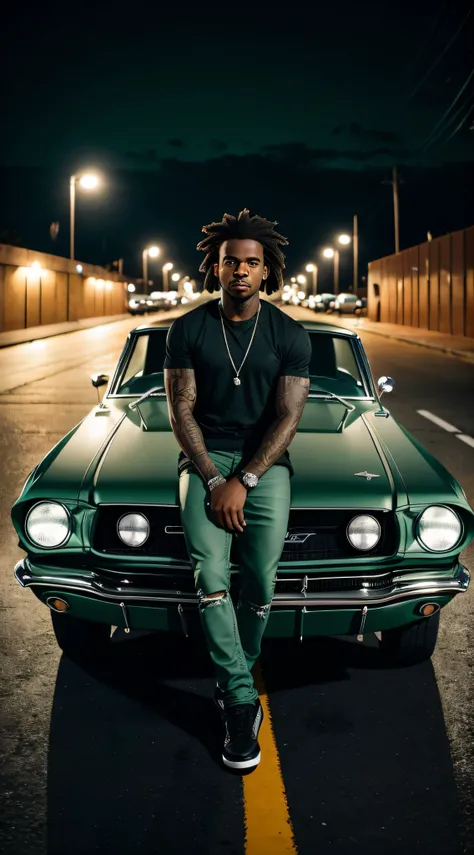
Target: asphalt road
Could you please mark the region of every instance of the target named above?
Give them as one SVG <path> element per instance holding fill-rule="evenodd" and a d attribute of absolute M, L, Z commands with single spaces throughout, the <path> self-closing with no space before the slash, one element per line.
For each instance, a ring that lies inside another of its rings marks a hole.
<path fill-rule="evenodd" d="M 0 543 L 1 682 L 0 849 L 6 855 L 64 855 L 124 853 L 243 855 L 247 833 L 247 855 L 290 852 L 324 855 L 419 853 L 446 855 L 474 852 L 473 598 L 474 588 L 443 610 L 440 639 L 432 662 L 407 669 L 381 669 L 374 635 L 361 644 L 339 639 L 265 644 L 261 664 L 275 741 L 258 770 L 246 779 L 230 774 L 219 765 L 221 733 L 211 699 L 214 682 L 203 645 L 157 635 L 116 636 L 114 655 L 107 665 L 80 668 L 61 655 L 52 634 L 48 610 L 13 580 L 12 567 L 21 555 L 8 513 L 29 471 L 55 442 L 85 415 L 97 400 L 88 375 L 111 371 L 129 328 L 138 324 L 134 320 L 0 351 Z M 474 438 L 474 366 L 435 352 L 360 332 L 375 375 L 390 374 L 398 385 L 386 403 L 396 417 L 454 473 L 474 506 L 474 447 L 416 411 L 424 410 Z M 474 548 L 463 554 L 463 562 L 474 571 Z M 294 317 L 315 318 L 304 310 L 293 310 Z"/>

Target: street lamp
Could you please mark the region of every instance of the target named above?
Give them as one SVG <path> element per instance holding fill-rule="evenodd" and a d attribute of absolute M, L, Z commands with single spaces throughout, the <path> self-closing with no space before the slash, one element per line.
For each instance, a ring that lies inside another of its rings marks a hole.
<path fill-rule="evenodd" d="M 359 249 L 358 226 L 358 217 L 356 213 L 353 217 L 353 227 L 352 236 L 345 233 L 338 236 L 337 241 L 343 246 L 349 246 L 352 242 L 353 254 L 353 290 L 356 295 L 358 292 L 358 261 Z"/>
<path fill-rule="evenodd" d="M 84 173 L 80 175 L 74 174 L 70 176 L 70 256 L 71 260 L 74 260 L 75 243 L 75 207 L 76 183 L 79 183 L 80 187 L 86 190 L 92 190 L 96 189 L 99 183 L 99 179 L 97 175 L 92 173 Z"/>
<path fill-rule="evenodd" d="M 333 284 L 334 294 L 337 296 L 339 292 L 339 250 L 329 247 L 324 249 L 323 254 L 324 257 L 330 259 L 334 259 L 334 280 Z"/>
<path fill-rule="evenodd" d="M 142 275 L 144 282 L 145 290 L 146 294 L 148 287 L 148 257 L 154 259 L 158 258 L 161 252 L 160 248 L 154 245 L 144 249 L 142 255 Z"/>
<path fill-rule="evenodd" d="M 169 291 L 169 271 L 173 269 L 173 263 L 169 262 L 164 265 L 162 269 L 163 283 L 163 291 Z"/>
<path fill-rule="evenodd" d="M 181 275 L 181 274 L 176 272 L 172 274 L 171 278 L 173 282 L 179 282 Z"/>
<path fill-rule="evenodd" d="M 317 287 L 318 265 L 311 263 L 306 265 L 306 271 L 312 274 L 313 283 L 312 284 L 313 296 L 315 296 L 317 292 Z"/>

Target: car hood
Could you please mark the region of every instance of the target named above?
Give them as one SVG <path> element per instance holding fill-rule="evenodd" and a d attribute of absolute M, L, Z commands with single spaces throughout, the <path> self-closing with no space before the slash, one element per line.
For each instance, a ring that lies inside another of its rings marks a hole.
<path fill-rule="evenodd" d="M 392 419 L 375 419 L 372 414 L 356 410 L 348 417 L 342 431 L 339 424 L 345 409 L 339 405 L 308 401 L 298 431 L 289 449 L 294 475 L 292 482 L 292 507 L 355 508 L 389 510 L 407 503 L 410 490 L 418 498 L 417 487 L 422 481 L 424 497 L 427 489 L 432 500 L 455 496 L 454 482 L 437 462 L 422 454 L 409 437 Z M 39 474 L 28 491 L 28 499 L 32 496 L 82 500 L 93 504 L 108 503 L 133 504 L 178 504 L 178 477 L 177 462 L 179 447 L 169 427 L 166 401 L 155 401 L 142 409 L 149 430 L 143 430 L 137 413 L 112 408 L 110 414 L 98 416 L 98 410 L 93 411 L 71 435 L 68 441 L 51 459 L 49 467 L 41 464 Z"/>

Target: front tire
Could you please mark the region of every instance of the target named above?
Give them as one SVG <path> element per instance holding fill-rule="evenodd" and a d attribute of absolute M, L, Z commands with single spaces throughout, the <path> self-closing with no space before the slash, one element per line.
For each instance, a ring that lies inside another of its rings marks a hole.
<path fill-rule="evenodd" d="M 58 613 L 51 610 L 51 615 L 53 630 L 58 644 L 65 654 L 72 660 L 84 660 L 92 656 L 97 657 L 106 652 L 110 647 L 110 626 L 78 618 L 72 615 Z"/>
<path fill-rule="evenodd" d="M 394 629 L 383 631 L 380 645 L 381 651 L 390 664 L 399 665 L 410 665 L 429 660 L 435 649 L 437 640 L 440 620 L 440 611 L 438 610 L 433 616 L 419 620 L 412 624 Z"/>

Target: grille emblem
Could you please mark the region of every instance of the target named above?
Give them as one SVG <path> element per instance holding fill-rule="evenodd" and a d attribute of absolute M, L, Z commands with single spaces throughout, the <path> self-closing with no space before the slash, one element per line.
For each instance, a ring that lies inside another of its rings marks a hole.
<path fill-rule="evenodd" d="M 309 537 L 314 536 L 315 532 L 292 534 L 288 531 L 285 538 L 285 544 L 290 543 L 304 543 Z"/>
<path fill-rule="evenodd" d="M 183 535 L 184 533 L 182 526 L 165 526 L 164 530 L 165 534 L 170 535 Z"/>
<path fill-rule="evenodd" d="M 367 481 L 369 481 L 373 478 L 377 478 L 381 476 L 380 475 L 371 473 L 370 473 L 366 471 L 362 472 L 354 473 L 355 476 L 365 477 Z"/>

